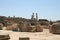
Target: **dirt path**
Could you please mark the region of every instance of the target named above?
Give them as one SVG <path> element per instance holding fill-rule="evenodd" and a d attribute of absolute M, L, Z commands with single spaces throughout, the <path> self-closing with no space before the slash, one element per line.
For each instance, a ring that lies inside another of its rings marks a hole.
<path fill-rule="evenodd" d="M 37 32 L 33 33 L 29 32 L 15 32 L 3 30 L 2 32 L 0 29 L 0 35 L 5 34 L 9 33 L 7 34 L 9 34 L 11 39 L 9 40 L 19 40 L 19 37 L 29 37 L 30 39 L 31 40 L 60 40 L 60 35 L 57 35 L 49 33 L 49 30 L 48 29 L 44 29 L 44 31 L 42 32 Z"/>

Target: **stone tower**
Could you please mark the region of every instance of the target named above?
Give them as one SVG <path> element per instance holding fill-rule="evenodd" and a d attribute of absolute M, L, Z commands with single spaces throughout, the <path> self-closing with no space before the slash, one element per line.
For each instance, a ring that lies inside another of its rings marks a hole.
<path fill-rule="evenodd" d="M 31 18 L 33 21 L 35 19 L 34 16 L 34 12 Z"/>
<path fill-rule="evenodd" d="M 38 14 L 36 12 L 36 20 L 38 20 Z"/>

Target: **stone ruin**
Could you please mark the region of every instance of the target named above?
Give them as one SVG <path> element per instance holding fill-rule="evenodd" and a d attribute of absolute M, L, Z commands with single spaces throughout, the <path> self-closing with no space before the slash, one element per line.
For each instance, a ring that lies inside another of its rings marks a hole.
<path fill-rule="evenodd" d="M 50 33 L 56 34 L 60 34 L 60 23 L 53 23 L 50 27 L 49 32 L 50 30 Z"/>
<path fill-rule="evenodd" d="M 14 24 L 8 24 L 6 28 L 6 30 L 18 31 L 18 27 L 16 23 L 12 23 Z"/>
<path fill-rule="evenodd" d="M 51 31 L 51 33 L 54 32 L 53 29 L 55 30 L 54 28 L 56 28 L 57 27 L 58 28 L 57 26 L 59 25 L 56 26 L 56 24 L 53 24 L 57 22 L 57 23 L 60 23 L 59 19 L 58 21 L 54 22 L 53 21 L 49 21 L 47 19 L 40 19 L 38 20 L 38 16 L 36 12 L 36 18 L 34 17 L 34 12 L 33 15 L 31 16 L 31 19 L 22 18 L 22 17 L 15 17 L 15 16 L 11 17 L 10 16 L 9 17 L 5 17 L 5 16 L 0 16 L 0 30 L 2 30 L 3 29 L 3 27 L 6 27 L 6 30 L 12 30 L 12 31 L 17 31 L 18 32 L 19 31 L 19 32 L 42 32 L 43 31 L 43 29 L 49 29 L 49 31 Z M 55 27 L 52 26 L 55 25 Z"/>
<path fill-rule="evenodd" d="M 0 35 L 0 40 L 9 40 L 10 38 L 10 36 L 8 35 Z"/>
<path fill-rule="evenodd" d="M 2 29 L 4 27 L 6 27 L 6 30 L 18 31 L 23 32 L 42 32 L 43 30 L 43 29 L 40 25 L 38 19 L 37 12 L 36 14 L 36 18 L 34 18 L 34 12 L 31 18 L 32 19 L 28 19 L 16 17 L 14 17 L 16 16 L 12 17 L 8 16 L 10 17 L 0 16 L 0 23 L 3 24 L 3 27 L 1 25 L 0 29 Z"/>
<path fill-rule="evenodd" d="M 39 19 L 39 23 L 43 28 L 48 29 L 49 29 L 50 23 L 47 19 Z"/>
<path fill-rule="evenodd" d="M 43 30 L 44 29 L 40 26 L 39 22 L 32 20 L 30 20 L 26 22 L 20 22 L 18 26 L 21 32 L 42 32 Z"/>
<path fill-rule="evenodd" d="M 30 38 L 28 37 L 20 37 L 19 40 L 30 40 Z"/>
<path fill-rule="evenodd" d="M 0 30 L 2 30 L 3 25 L 4 24 L 0 23 Z"/>

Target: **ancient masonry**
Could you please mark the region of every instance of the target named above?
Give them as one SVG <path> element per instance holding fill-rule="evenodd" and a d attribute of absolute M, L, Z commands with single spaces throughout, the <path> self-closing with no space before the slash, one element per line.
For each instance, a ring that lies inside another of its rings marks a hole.
<path fill-rule="evenodd" d="M 26 19 L 27 18 L 15 17 L 15 16 L 11 17 L 10 16 L 9 17 L 5 17 L 5 16 L 0 16 L 0 30 L 3 30 L 4 27 L 5 27 L 5 30 L 19 31 L 18 32 L 43 32 L 43 30 L 44 28 L 49 29 L 52 34 L 53 32 L 55 33 L 54 31 L 56 30 L 54 28 L 55 26 L 58 26 L 56 24 L 53 23 L 59 23 L 60 24 L 60 21 L 52 22 L 52 21 L 49 21 L 47 19 L 38 19 L 38 14 L 36 13 L 36 17 L 34 16 L 34 13 L 32 14 L 31 19 Z M 58 31 L 58 33 L 60 33 L 60 31 Z M 55 26 L 52 25 L 55 25 Z M 53 27 L 52 27 L 53 26 Z M 53 29 L 54 29 L 54 30 Z M 57 33 L 57 32 L 56 32 Z"/>

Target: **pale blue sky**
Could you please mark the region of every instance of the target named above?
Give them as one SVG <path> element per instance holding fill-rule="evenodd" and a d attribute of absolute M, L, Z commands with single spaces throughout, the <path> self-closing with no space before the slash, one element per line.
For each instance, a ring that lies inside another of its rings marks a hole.
<path fill-rule="evenodd" d="M 37 11 L 39 18 L 39 19 L 43 19 L 54 20 L 60 20 L 60 0 L 0 0 L 0 16 L 16 16 L 26 18 L 31 18 L 31 16 L 33 12 L 36 13 Z"/>

